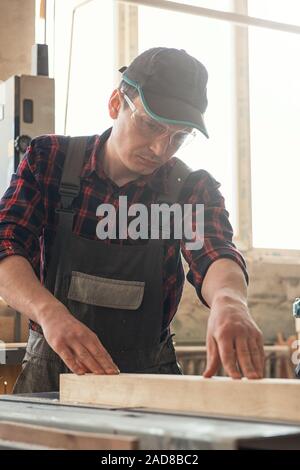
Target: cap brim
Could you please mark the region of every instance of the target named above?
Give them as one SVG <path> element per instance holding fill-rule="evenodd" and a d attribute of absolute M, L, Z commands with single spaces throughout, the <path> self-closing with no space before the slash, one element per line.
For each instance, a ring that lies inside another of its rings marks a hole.
<path fill-rule="evenodd" d="M 201 132 L 209 139 L 209 136 L 204 121 L 202 113 L 197 109 L 190 105 L 174 98 L 171 98 L 158 96 L 149 92 L 145 92 L 139 87 L 139 94 L 146 112 L 153 118 L 160 122 L 173 125 L 177 125 L 190 127 L 198 129 Z"/>

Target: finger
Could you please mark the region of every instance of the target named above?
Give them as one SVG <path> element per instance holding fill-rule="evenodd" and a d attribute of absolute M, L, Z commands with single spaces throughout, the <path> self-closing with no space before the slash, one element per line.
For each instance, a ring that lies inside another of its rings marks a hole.
<path fill-rule="evenodd" d="M 83 372 L 84 370 L 84 374 L 89 373 L 89 371 L 79 360 L 75 358 L 76 362 L 80 369 L 82 369 Z"/>
<path fill-rule="evenodd" d="M 72 345 L 72 349 L 74 353 L 76 361 L 77 361 L 83 365 L 88 371 L 89 372 L 96 374 L 105 374 L 105 371 L 103 367 L 95 360 L 91 354 L 81 343 L 77 342 L 73 344 Z"/>
<path fill-rule="evenodd" d="M 261 356 L 261 352 L 259 348 L 255 338 L 251 338 L 249 339 L 248 340 L 248 346 L 250 353 L 251 357 L 251 361 L 253 365 L 255 371 L 258 377 L 258 378 L 262 378 L 263 374 L 263 360 Z"/>
<path fill-rule="evenodd" d="M 216 374 L 220 365 L 220 358 L 216 342 L 212 336 L 207 337 L 207 362 L 205 371 L 203 373 L 203 377 L 209 378 Z"/>
<path fill-rule="evenodd" d="M 88 350 L 93 358 L 96 362 L 96 363 L 100 365 L 106 374 L 119 374 L 120 372 L 118 367 L 113 361 L 113 360 L 107 351 L 100 342 L 96 336 L 96 340 L 92 342 L 85 345 Z"/>
<path fill-rule="evenodd" d="M 218 348 L 221 360 L 224 368 L 226 372 L 231 378 L 236 379 L 241 379 L 241 374 L 238 369 L 237 364 L 236 354 L 232 337 L 224 337 L 218 341 Z"/>
<path fill-rule="evenodd" d="M 254 343 L 251 342 L 250 346 L 250 350 L 253 364 L 257 373 L 259 379 L 263 378 L 265 374 L 265 355 L 263 343 L 260 339 L 255 338 L 253 339 Z"/>
<path fill-rule="evenodd" d="M 66 365 L 71 371 L 72 372 L 78 375 L 82 375 L 87 372 L 86 371 L 85 367 L 77 362 L 74 355 L 70 349 L 66 347 L 64 347 L 64 348 L 57 351 L 56 351 Z"/>
<path fill-rule="evenodd" d="M 252 357 L 248 342 L 246 338 L 238 336 L 235 343 L 236 345 L 236 354 L 238 363 L 242 371 L 243 375 L 249 379 L 255 379 L 259 378 L 259 376 L 252 361 Z"/>
<path fill-rule="evenodd" d="M 256 341 L 257 346 L 260 352 L 261 364 L 261 376 L 264 377 L 265 373 L 265 354 L 263 340 L 261 335 Z"/>

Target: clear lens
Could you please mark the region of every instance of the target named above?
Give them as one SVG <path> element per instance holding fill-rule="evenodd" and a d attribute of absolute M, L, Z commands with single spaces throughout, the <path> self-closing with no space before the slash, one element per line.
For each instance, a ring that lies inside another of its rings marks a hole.
<path fill-rule="evenodd" d="M 192 132 L 184 131 L 177 131 L 172 133 L 165 127 L 160 125 L 154 120 L 150 120 L 144 117 L 139 114 L 137 109 L 131 116 L 133 120 L 135 126 L 144 137 L 151 138 L 155 138 L 167 133 L 169 134 L 169 145 L 175 148 L 177 148 L 188 145 L 193 141 L 197 134 L 196 130 L 193 129 Z"/>
<path fill-rule="evenodd" d="M 183 131 L 178 130 L 173 133 L 166 127 L 161 125 L 156 121 L 140 114 L 139 110 L 135 106 L 128 96 L 124 93 L 124 97 L 129 105 L 132 112 L 131 118 L 135 126 L 142 136 L 152 139 L 160 136 L 166 133 L 170 134 L 169 135 L 169 145 L 175 148 L 185 147 L 192 142 L 199 133 L 196 128 L 189 131 Z"/>
<path fill-rule="evenodd" d="M 156 121 L 152 119 L 152 120 L 146 118 L 140 115 L 139 111 L 135 111 L 132 116 L 135 122 L 136 126 L 143 134 L 144 135 L 148 137 L 154 137 L 162 134 L 167 132 L 168 130 L 164 127 L 159 125 Z"/>
<path fill-rule="evenodd" d="M 188 145 L 197 137 L 198 133 L 194 128 L 192 131 L 193 132 L 189 132 L 179 131 L 174 134 L 173 133 L 170 137 L 170 145 L 177 148 L 182 148 L 187 146 Z"/>

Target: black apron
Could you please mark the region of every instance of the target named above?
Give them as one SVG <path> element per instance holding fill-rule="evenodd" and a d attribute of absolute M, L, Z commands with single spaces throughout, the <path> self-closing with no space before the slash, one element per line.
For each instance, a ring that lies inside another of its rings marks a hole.
<path fill-rule="evenodd" d="M 80 192 L 80 181 L 79 177 L 85 156 L 86 138 L 76 137 L 70 139 L 60 185 L 61 207 L 58 211 L 58 225 L 51 258 L 46 278 L 45 285 L 69 310 L 77 319 L 94 331 L 122 373 L 182 374 L 177 362 L 172 337 L 169 333 L 161 342 L 161 334 L 163 319 L 163 273 L 164 245 L 162 239 L 151 239 L 145 244 L 136 246 L 132 245 L 107 244 L 100 240 L 91 240 L 75 235 L 72 230 L 74 214 L 72 207 L 73 202 Z M 59 389 L 59 374 L 71 372 L 66 365 L 50 347 L 40 332 L 31 330 L 21 372 L 14 387 L 13 393 L 30 393 L 56 391 Z M 157 203 L 164 202 L 171 204 L 177 201 L 183 185 L 192 171 L 178 159 L 171 172 L 167 186 L 172 189 L 168 195 L 164 194 L 158 196 Z"/>

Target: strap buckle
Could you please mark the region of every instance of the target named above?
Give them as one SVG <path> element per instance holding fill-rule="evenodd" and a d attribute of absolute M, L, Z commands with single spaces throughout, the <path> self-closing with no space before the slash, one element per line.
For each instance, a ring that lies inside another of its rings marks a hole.
<path fill-rule="evenodd" d="M 60 186 L 59 191 L 61 201 L 61 205 L 59 209 L 58 207 L 55 212 L 69 212 L 74 213 L 74 209 L 72 207 L 73 202 L 76 197 L 78 196 L 80 189 L 78 186 L 64 183 Z"/>

